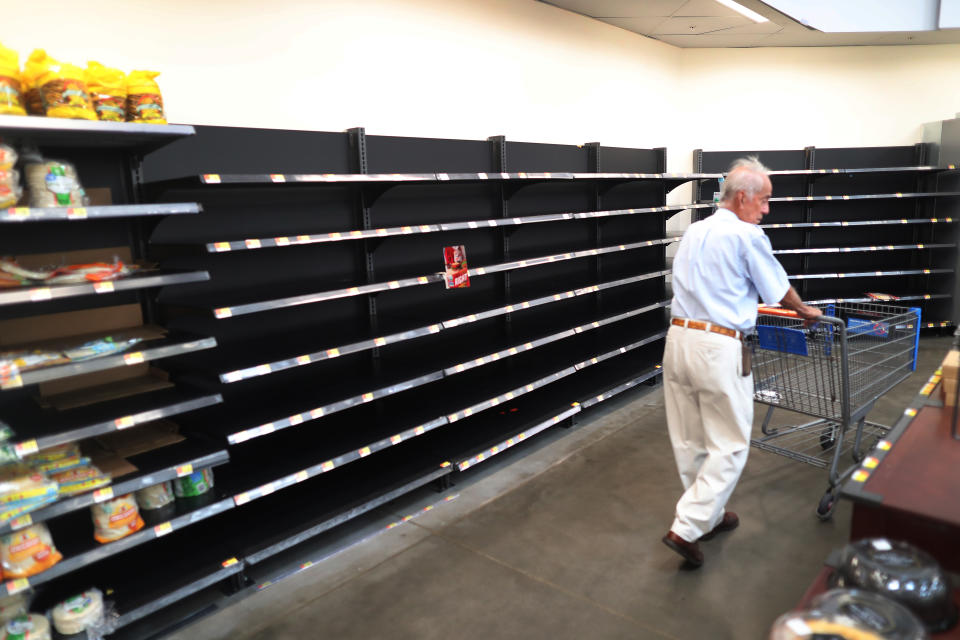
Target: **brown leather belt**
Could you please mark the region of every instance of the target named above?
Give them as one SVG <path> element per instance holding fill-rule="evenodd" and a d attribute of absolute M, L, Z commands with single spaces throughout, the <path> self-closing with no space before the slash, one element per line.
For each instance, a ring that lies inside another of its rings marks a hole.
<path fill-rule="evenodd" d="M 742 332 L 736 330 L 713 324 L 708 322 L 675 317 L 670 320 L 672 325 L 685 327 L 691 329 L 707 331 L 727 336 L 738 340 L 742 340 L 743 336 Z"/>

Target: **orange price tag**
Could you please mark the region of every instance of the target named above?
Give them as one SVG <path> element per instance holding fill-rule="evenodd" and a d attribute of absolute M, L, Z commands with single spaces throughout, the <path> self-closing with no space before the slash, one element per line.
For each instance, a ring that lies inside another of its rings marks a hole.
<path fill-rule="evenodd" d="M 235 565 L 239 562 L 237 558 L 233 557 L 232 557 L 222 562 L 222 567 L 226 568 Z"/>
<path fill-rule="evenodd" d="M 203 177 L 205 183 L 210 184 L 221 184 L 220 174 L 205 174 Z"/>
<path fill-rule="evenodd" d="M 86 208 L 67 208 L 67 219 L 87 219 L 87 212 Z"/>
<path fill-rule="evenodd" d="M 182 477 L 193 473 L 193 468 L 192 464 L 185 464 L 177 467 L 176 468 L 177 477 Z"/>
<path fill-rule="evenodd" d="M 155 536 L 159 538 L 172 532 L 173 527 L 170 521 L 154 526 L 154 530 Z"/>
<path fill-rule="evenodd" d="M 103 502 L 112 499 L 114 496 L 113 487 L 106 487 L 101 489 L 96 490 L 93 494 L 93 502 L 98 503 Z"/>
<path fill-rule="evenodd" d="M 271 181 L 275 183 L 281 183 L 286 182 L 285 176 L 282 174 L 270 174 Z"/>
<path fill-rule="evenodd" d="M 109 293 L 115 291 L 115 287 L 113 281 L 106 281 L 104 282 L 98 282 L 93 284 L 94 291 L 98 294 Z"/>
<path fill-rule="evenodd" d="M 115 425 L 118 430 L 125 429 L 134 426 L 134 418 L 131 416 L 125 416 L 115 420 Z"/>
<path fill-rule="evenodd" d="M 14 519 L 10 523 L 11 529 L 15 531 L 31 525 L 33 523 L 32 518 L 30 514 L 26 514 Z"/>
<path fill-rule="evenodd" d="M 135 353 L 126 354 L 124 357 L 124 361 L 126 365 L 133 365 L 143 363 L 145 360 L 144 356 L 142 352 L 133 352 Z"/>

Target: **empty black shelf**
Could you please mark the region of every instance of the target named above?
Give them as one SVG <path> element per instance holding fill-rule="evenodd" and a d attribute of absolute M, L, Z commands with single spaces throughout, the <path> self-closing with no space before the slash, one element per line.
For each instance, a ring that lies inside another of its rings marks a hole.
<path fill-rule="evenodd" d="M 26 455 L 31 452 L 112 432 L 130 428 L 153 421 L 174 416 L 220 403 L 222 399 L 221 395 L 173 388 L 168 388 L 68 410 L 43 409 L 31 398 L 22 398 L 14 404 L 5 404 L 1 418 L 16 432 L 15 449 Z"/>
<path fill-rule="evenodd" d="M 76 207 L 51 207 L 47 208 L 13 207 L 6 209 L 5 215 L 0 215 L 0 223 L 14 223 L 38 221 L 51 221 L 97 219 L 196 214 L 201 211 L 201 207 L 196 203 L 167 203 L 163 204 L 121 205 Z"/>
<path fill-rule="evenodd" d="M 99 282 L 89 282 L 0 289 L 0 306 L 38 302 L 71 297 L 102 294 L 206 281 L 210 279 L 209 273 L 205 271 L 178 272 L 174 271 L 150 271 L 141 273 L 136 273 L 124 278 Z"/>
<path fill-rule="evenodd" d="M 160 339 L 144 341 L 133 348 L 123 353 L 82 361 L 40 368 L 10 375 L 0 388 L 9 389 L 125 366 L 131 366 L 145 362 L 212 348 L 216 346 L 216 339 L 172 334 Z"/>
<path fill-rule="evenodd" d="M 136 149 L 144 152 L 158 148 L 185 136 L 195 135 L 194 127 L 187 125 L 166 125 L 80 120 L 31 116 L 0 115 L 0 134 L 8 142 L 31 143 L 41 146 L 48 145 L 58 147 L 113 148 Z"/>
<path fill-rule="evenodd" d="M 770 199 L 770 202 L 806 202 L 845 201 L 870 200 L 891 199 L 914 199 L 944 197 L 955 197 L 960 196 L 960 192 L 896 192 L 895 193 L 869 194 L 833 195 L 809 196 L 798 196 L 776 197 Z"/>
<path fill-rule="evenodd" d="M 851 278 L 888 277 L 910 275 L 935 275 L 953 273 L 954 269 L 911 269 L 907 270 L 878 271 L 862 272 L 836 273 L 800 274 L 787 275 L 789 279 L 798 280 L 830 279 Z"/>
<path fill-rule="evenodd" d="M 880 173 L 925 173 L 936 172 L 945 170 L 954 169 L 954 165 L 950 165 L 945 168 L 934 166 L 909 166 L 887 167 L 859 168 L 836 168 L 814 169 L 792 170 L 779 170 L 769 171 L 767 175 L 774 176 L 809 176 L 836 175 Z"/>
<path fill-rule="evenodd" d="M 895 225 L 916 224 L 927 224 L 950 223 L 957 222 L 953 217 L 942 217 L 940 218 L 918 218 L 906 219 L 908 218 L 895 219 L 860 221 L 833 221 L 802 223 L 785 223 L 763 224 L 757 226 L 768 229 L 836 227 L 861 226 Z"/>
<path fill-rule="evenodd" d="M 921 243 L 919 244 L 893 245 L 881 245 L 849 247 L 810 248 L 796 249 L 781 249 L 773 250 L 773 254 L 829 254 L 905 250 L 930 249 L 953 248 L 957 247 L 955 243 Z"/>
<path fill-rule="evenodd" d="M 450 231 L 481 229 L 579 219 L 601 219 L 611 217 L 652 213 L 678 212 L 690 208 L 690 205 L 671 205 L 671 206 L 550 214 L 443 223 L 413 225 L 365 230 L 347 230 L 316 234 L 210 242 L 206 244 L 206 250 L 211 253 L 306 245 L 324 243 Z"/>

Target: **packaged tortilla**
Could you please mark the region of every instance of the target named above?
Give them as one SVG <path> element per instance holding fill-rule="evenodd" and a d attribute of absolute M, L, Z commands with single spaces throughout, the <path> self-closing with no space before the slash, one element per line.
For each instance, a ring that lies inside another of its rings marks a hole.
<path fill-rule="evenodd" d="M 136 491 L 136 500 L 141 510 L 154 510 L 162 508 L 174 502 L 174 495 L 171 481 L 162 483 Z"/>
<path fill-rule="evenodd" d="M 21 78 L 21 87 L 24 105 L 28 114 L 33 115 L 44 115 L 43 102 L 38 82 L 46 67 L 47 53 L 42 49 L 35 49 L 25 63 Z"/>
<path fill-rule="evenodd" d="M 99 120 L 104 121 L 124 122 L 126 118 L 126 105 L 127 91 L 125 74 L 120 70 L 107 67 L 96 61 L 89 61 L 86 72 L 88 89 Z"/>
<path fill-rule="evenodd" d="M 25 168 L 26 185 L 29 191 L 29 202 L 31 207 L 84 206 L 89 202 L 84 190 L 80 183 L 75 167 L 70 163 L 53 160 L 45 160 L 41 162 L 26 163 Z"/>
<path fill-rule="evenodd" d="M 28 609 L 28 604 L 27 597 L 25 592 L 21 592 L 11 596 L 0 598 L 0 623 L 4 624 L 10 620 L 16 617 L 27 613 Z"/>
<path fill-rule="evenodd" d="M 28 460 L 32 463 L 43 463 L 55 461 L 74 456 L 80 456 L 80 450 L 78 442 L 70 442 L 45 448 L 38 452 L 29 456 Z"/>
<path fill-rule="evenodd" d="M 0 144 L 0 169 L 5 170 L 11 170 L 16 163 L 19 157 L 15 149 L 5 144 Z"/>
<path fill-rule="evenodd" d="M 134 70 L 128 75 L 126 86 L 127 91 L 126 114 L 126 121 L 131 122 L 161 124 L 167 124 L 164 114 L 162 96 L 158 85 L 154 79 L 160 74 L 154 71 Z"/>
<path fill-rule="evenodd" d="M 3 640 L 51 640 L 50 626 L 49 622 L 44 616 L 37 614 L 23 614 L 8 621 L 4 628 Z"/>
<path fill-rule="evenodd" d="M 19 56 L 16 51 L 7 48 L 0 44 L 0 114 L 26 115 L 22 100 L 19 60 Z"/>
<path fill-rule="evenodd" d="M 50 477 L 58 482 L 58 491 L 60 496 L 70 496 L 100 488 L 111 484 L 111 478 L 109 474 L 105 474 L 92 464 L 87 463 L 62 471 L 52 473 Z"/>
<path fill-rule="evenodd" d="M 97 589 L 91 589 L 67 599 L 54 607 L 51 615 L 54 627 L 58 633 L 68 636 L 81 633 L 92 627 L 97 626 L 102 620 L 104 612 L 103 596 L 101 591 Z"/>
<path fill-rule="evenodd" d="M 28 503 L 33 500 L 46 498 L 57 494 L 57 484 L 42 474 L 23 464 L 13 464 L 0 467 L 0 508 L 11 509 Z"/>
<path fill-rule="evenodd" d="M 108 543 L 122 538 L 142 529 L 145 524 L 139 513 L 133 494 L 127 494 L 116 499 L 93 505 L 91 509 L 95 529 L 94 538 L 101 543 Z"/>
<path fill-rule="evenodd" d="M 186 498 L 199 496 L 205 494 L 212 489 L 214 485 L 214 481 L 212 469 L 207 468 L 177 479 L 173 481 L 175 494 L 177 498 Z"/>
<path fill-rule="evenodd" d="M 60 62 L 48 56 L 43 61 L 43 73 L 39 76 L 37 83 L 40 89 L 45 116 L 93 120 L 97 119 L 87 88 L 84 71 L 75 65 Z"/>
<path fill-rule="evenodd" d="M 36 524 L 26 528 L 0 536 L 0 562 L 5 578 L 22 578 L 31 576 L 41 572 L 55 565 L 62 559 L 62 555 L 56 549 L 47 527 L 42 524 Z"/>

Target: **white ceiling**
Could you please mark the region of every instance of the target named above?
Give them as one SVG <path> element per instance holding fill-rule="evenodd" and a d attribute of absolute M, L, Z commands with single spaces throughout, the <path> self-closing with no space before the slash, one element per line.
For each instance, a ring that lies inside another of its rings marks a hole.
<path fill-rule="evenodd" d="M 760 0 L 737 0 L 740 4 L 768 18 L 770 22 L 756 23 L 713 0 L 539 0 L 545 3 L 575 12 L 678 47 L 793 47 L 945 44 L 960 43 L 960 29 L 908 32 L 844 33 L 824 33 L 807 27 L 773 9 Z"/>

